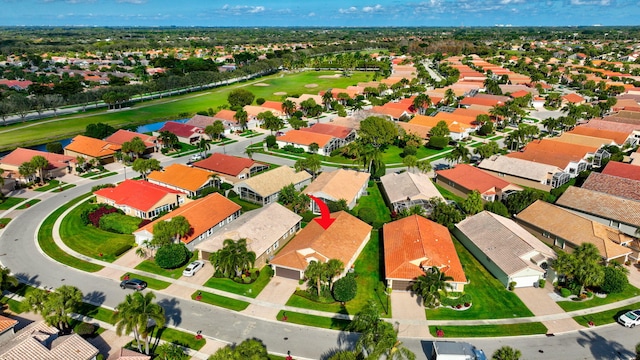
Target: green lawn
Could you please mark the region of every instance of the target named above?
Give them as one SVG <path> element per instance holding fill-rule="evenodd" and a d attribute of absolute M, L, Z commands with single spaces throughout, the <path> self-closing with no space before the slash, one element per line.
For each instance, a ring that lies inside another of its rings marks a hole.
<path fill-rule="evenodd" d="M 64 183 L 62 183 L 58 180 L 52 179 L 54 180 L 50 180 L 46 185 L 39 187 L 33 190 L 40 192 L 43 192 L 48 191 L 57 187 L 61 185 L 64 185 Z"/>
<path fill-rule="evenodd" d="M 75 184 L 67 184 L 60 187 L 59 187 L 53 190 L 53 192 L 59 192 L 72 188 L 76 186 Z"/>
<path fill-rule="evenodd" d="M 147 282 L 148 288 L 156 290 L 162 290 L 167 288 L 167 287 L 171 285 L 169 282 L 167 282 L 150 277 L 145 276 L 136 274 L 130 274 L 130 277 L 133 278 L 139 279 L 144 281 Z M 120 278 L 120 280 L 124 280 L 125 275 L 127 274 L 123 274 Z"/>
<path fill-rule="evenodd" d="M 136 266 L 135 269 L 159 275 L 170 278 L 177 279 L 181 277 L 184 269 L 192 260 L 196 260 L 196 253 L 192 253 L 192 255 L 188 261 L 182 266 L 178 268 L 174 269 L 164 269 L 160 267 L 156 264 L 154 260 L 145 260 Z"/>
<path fill-rule="evenodd" d="M 480 264 L 476 258 L 456 239 L 452 237 L 466 276 L 470 283 L 464 287 L 465 292 L 472 297 L 472 307 L 464 311 L 459 311 L 448 308 L 426 309 L 427 319 L 434 320 L 441 320 L 445 319 L 450 320 L 497 319 L 534 316 L 531 312 L 522 302 L 515 293 L 509 291 Z"/>
<path fill-rule="evenodd" d="M 92 176 L 91 179 L 94 180 L 100 179 L 111 176 L 119 174 L 116 172 L 105 172 L 107 173 L 102 173 L 96 176 Z"/>
<path fill-rule="evenodd" d="M 403 149 L 393 145 L 389 145 L 382 155 L 382 161 L 386 164 L 402 163 L 403 158 L 400 156 L 403 151 Z M 425 146 L 420 146 L 417 150 L 416 158 L 423 159 L 428 157 L 433 156 L 448 150 L 451 147 L 446 147 L 445 149 L 439 150 L 428 148 Z"/>
<path fill-rule="evenodd" d="M 547 332 L 547 328 L 540 322 L 534 322 L 532 323 L 497 325 L 484 325 L 462 326 L 429 326 L 429 331 L 432 336 L 436 336 L 437 329 L 440 329 L 444 331 L 444 337 L 460 338 L 465 337 L 497 337 L 518 336 L 527 335 L 544 334 Z"/>
<path fill-rule="evenodd" d="M 347 320 L 343 320 L 341 319 L 324 317 L 288 311 L 280 311 L 277 316 L 277 320 L 283 321 L 283 316 L 285 312 L 287 317 L 286 321 L 290 323 L 298 324 L 302 325 L 328 329 L 344 331 L 351 321 Z"/>
<path fill-rule="evenodd" d="M 106 322 L 113 325 L 115 323 L 112 319 L 114 312 L 112 310 L 102 307 L 86 303 L 82 303 L 80 307 L 76 312 L 76 313 L 87 316 L 100 321 Z"/>
<path fill-rule="evenodd" d="M 461 203 L 464 199 L 464 198 L 454 194 L 448 190 L 438 184 L 434 184 L 440 193 L 445 199 L 449 200 L 453 200 L 457 202 L 457 203 Z"/>
<path fill-rule="evenodd" d="M 5 226 L 13 219 L 9 218 L 0 218 L 0 225 L 3 225 Z"/>
<path fill-rule="evenodd" d="M 612 303 L 633 297 L 640 295 L 640 289 L 636 288 L 631 285 L 627 285 L 627 287 L 622 293 L 609 294 L 604 298 L 600 298 L 595 296 L 591 299 L 586 301 L 560 301 L 556 303 L 567 312 L 589 308 L 593 307 Z"/>
<path fill-rule="evenodd" d="M 257 209 L 262 207 L 262 205 L 247 201 L 242 199 L 238 196 L 236 196 L 229 198 L 229 199 L 242 207 L 242 211 L 243 213 L 249 211 Z"/>
<path fill-rule="evenodd" d="M 376 216 L 376 225 L 374 222 L 374 226 L 379 225 L 381 226 L 384 223 L 391 221 L 391 213 L 384 200 L 382 196 L 379 188 L 378 183 L 374 182 L 373 186 L 369 186 L 367 189 L 368 195 L 360 197 L 356 206 L 352 211 L 357 214 L 360 209 L 367 207 L 375 210 Z"/>
<path fill-rule="evenodd" d="M 0 210 L 7 210 L 19 204 L 25 200 L 27 198 L 13 197 L 9 197 L 4 200 L 4 201 L 0 203 Z"/>
<path fill-rule="evenodd" d="M 628 311 L 634 310 L 640 308 L 640 302 L 626 306 L 597 313 L 574 317 L 573 319 L 581 325 L 585 326 L 589 326 L 588 322 L 593 321 L 596 327 L 597 326 L 608 324 L 616 322 L 618 317 Z"/>
<path fill-rule="evenodd" d="M 92 195 L 92 193 L 88 193 L 72 200 L 55 211 L 46 218 L 38 231 L 38 243 L 42 250 L 50 257 L 56 261 L 80 270 L 90 272 L 95 272 L 101 270 L 103 266 L 87 262 L 76 258 L 62 251 L 55 243 L 52 234 L 53 226 L 56 220 L 62 213 L 75 204 L 83 200 Z"/>
<path fill-rule="evenodd" d="M 41 201 L 40 199 L 32 199 L 24 203 L 17 207 L 18 210 L 20 210 L 28 208 L 37 203 Z"/>
<path fill-rule="evenodd" d="M 382 277 L 382 272 L 383 258 L 381 240 L 379 236 L 379 231 L 374 230 L 369 241 L 354 264 L 357 286 L 357 296 L 343 307 L 338 302 L 328 303 L 320 303 L 295 294 L 290 297 L 286 304 L 289 306 L 336 313 L 340 313 L 354 315 L 359 312 L 369 299 L 375 300 L 381 312 L 383 317 L 390 317 L 390 307 L 388 302 L 388 298 L 384 293 L 385 288 Z"/>
<path fill-rule="evenodd" d="M 239 300 L 233 299 L 226 297 L 207 292 L 201 291 L 197 291 L 192 294 L 191 298 L 195 300 L 199 293 L 202 299 L 198 300 L 211 305 L 217 306 L 236 311 L 242 311 L 248 307 L 249 303 Z"/>
<path fill-rule="evenodd" d="M 165 328 L 158 329 L 154 337 L 158 336 L 164 341 L 180 345 L 197 351 L 201 349 L 206 343 L 206 339 L 203 338 L 199 340 L 195 338 L 195 335 L 181 331 L 176 329 L 164 327 Z"/>
<path fill-rule="evenodd" d="M 282 100 L 283 96 L 273 94 L 277 92 L 286 92 L 289 96 L 293 94 L 316 94 L 320 91 L 330 88 L 341 88 L 361 82 L 371 80 L 373 73 L 369 72 L 354 72 L 351 77 L 326 79 L 319 76 L 333 74 L 331 71 L 321 71 L 286 74 L 279 73 L 248 82 L 243 82 L 220 88 L 190 93 L 184 95 L 167 97 L 135 104 L 131 109 L 115 112 L 108 112 L 104 109 L 95 110 L 90 107 L 84 113 L 37 121 L 6 125 L 0 132 L 0 150 L 11 149 L 20 146 L 24 147 L 62 139 L 84 132 L 87 125 L 100 122 L 116 127 L 176 119 L 183 113 L 191 114 L 210 108 L 215 108 L 226 103 L 227 95 L 231 90 L 241 87 L 247 88 L 258 98 L 262 97 L 268 100 Z M 304 88 L 309 83 L 319 84 L 317 88 Z M 266 83 L 271 86 L 255 86 L 251 84 L 260 82 Z"/>
<path fill-rule="evenodd" d="M 255 298 L 264 288 L 269 282 L 273 273 L 271 267 L 267 265 L 261 269 L 260 273 L 256 281 L 250 284 L 241 284 L 227 278 L 219 278 L 211 277 L 204 285 L 204 286 L 248 297 Z"/>
<path fill-rule="evenodd" d="M 60 235 L 64 243 L 72 249 L 87 256 L 109 262 L 114 262 L 117 258 L 116 253 L 120 251 L 125 247 L 134 245 L 134 237 L 130 234 L 118 234 L 102 230 L 91 225 L 85 225 L 80 216 L 83 210 L 91 206 L 89 203 L 84 203 L 71 211 L 62 221 L 60 227 Z"/>

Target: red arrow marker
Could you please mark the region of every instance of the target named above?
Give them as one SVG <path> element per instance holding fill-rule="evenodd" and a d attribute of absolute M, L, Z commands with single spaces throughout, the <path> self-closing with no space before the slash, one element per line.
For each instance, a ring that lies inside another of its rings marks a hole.
<path fill-rule="evenodd" d="M 320 208 L 321 216 L 322 217 L 313 219 L 321 226 L 326 230 L 335 220 L 335 218 L 331 218 L 328 207 L 324 201 L 311 195 L 308 195 L 318 206 Z"/>

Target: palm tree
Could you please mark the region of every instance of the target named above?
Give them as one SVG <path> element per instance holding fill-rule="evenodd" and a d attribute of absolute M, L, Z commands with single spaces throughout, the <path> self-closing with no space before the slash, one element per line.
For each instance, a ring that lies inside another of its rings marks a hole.
<path fill-rule="evenodd" d="M 283 101 L 281 106 L 282 110 L 287 116 L 288 118 L 292 118 L 291 117 L 296 110 L 296 104 L 291 100 L 286 100 L 284 101 Z"/>
<path fill-rule="evenodd" d="M 305 276 L 309 282 L 309 285 L 317 289 L 317 296 L 320 297 L 321 295 L 322 283 L 326 282 L 326 277 L 327 273 L 324 264 L 318 261 L 311 261 L 308 265 L 304 272 Z"/>
<path fill-rule="evenodd" d="M 157 347 L 154 352 L 158 355 L 158 360 L 180 360 L 188 358 L 187 354 L 183 348 L 179 345 L 170 342 L 166 342 Z"/>
<path fill-rule="evenodd" d="M 200 151 L 201 156 L 204 157 L 206 156 L 206 153 L 209 149 L 210 151 L 211 146 L 210 142 L 205 139 L 201 137 L 197 145 L 197 147 Z"/>
<path fill-rule="evenodd" d="M 66 330 L 71 319 L 71 314 L 76 312 L 82 302 L 83 296 L 82 292 L 76 287 L 68 285 L 63 285 L 48 295 L 45 303 L 45 307 L 47 315 L 44 319 L 51 325 L 57 325 L 56 327 L 61 330 Z"/>
<path fill-rule="evenodd" d="M 432 166 L 429 160 L 428 159 L 424 159 L 426 160 L 418 161 L 416 165 L 419 172 L 426 174 L 432 170 Z"/>
<path fill-rule="evenodd" d="M 242 130 L 246 130 L 247 126 L 248 118 L 248 114 L 244 109 L 240 109 L 238 110 L 237 110 L 233 117 L 238 123 L 242 129 Z"/>
<path fill-rule="evenodd" d="M 165 130 L 164 131 L 160 131 L 158 138 L 158 140 L 162 143 L 163 147 L 168 148 L 173 148 L 178 142 L 178 140 L 177 135 L 169 131 Z"/>
<path fill-rule="evenodd" d="M 329 110 L 331 102 L 333 101 L 333 95 L 331 90 L 327 90 L 322 96 L 322 102 L 325 107 L 325 110 Z"/>
<path fill-rule="evenodd" d="M 426 109 L 431 106 L 431 100 L 430 98 L 427 94 L 421 93 L 414 98 L 413 103 L 414 108 L 418 111 L 419 114 L 424 115 Z"/>
<path fill-rule="evenodd" d="M 412 155 L 408 155 L 404 157 L 402 161 L 403 165 L 407 166 L 408 171 L 410 171 L 417 166 L 418 161 L 416 156 Z"/>
<path fill-rule="evenodd" d="M 128 333 L 133 332 L 137 345 L 139 351 L 141 351 L 140 338 L 145 339 L 145 353 L 149 355 L 149 349 L 151 330 L 153 325 L 160 327 L 164 326 L 166 320 L 164 310 L 161 306 L 153 302 L 155 295 L 153 292 L 148 292 L 143 295 L 140 291 L 126 295 L 124 302 L 117 305 L 113 318 L 116 325 L 116 333 L 120 336 L 123 332 Z"/>
<path fill-rule="evenodd" d="M 456 96 L 454 91 L 450 88 L 449 88 L 445 91 L 444 96 L 444 102 L 445 102 L 447 106 L 451 106 L 456 100 Z"/>
<path fill-rule="evenodd" d="M 412 287 L 412 291 L 422 297 L 424 305 L 428 307 L 434 307 L 440 304 L 440 290 L 446 295 L 448 293 L 448 289 L 453 287 L 447 282 L 453 280 L 453 278 L 440 271 L 439 267 L 433 266 L 422 275 L 417 278 Z"/>
<path fill-rule="evenodd" d="M 49 164 L 48 160 L 44 157 L 39 155 L 35 155 L 30 161 L 30 162 L 33 166 L 39 173 L 40 177 L 40 184 L 44 183 L 44 182 L 45 171 Z"/>
<path fill-rule="evenodd" d="M 215 120 L 213 124 L 206 126 L 204 131 L 212 140 L 215 139 L 219 139 L 221 135 L 224 131 L 225 130 L 224 125 L 221 120 Z"/>
<path fill-rule="evenodd" d="M 9 268 L 4 267 L 0 266 L 0 296 L 2 292 L 3 291 L 11 287 L 13 287 L 17 286 L 19 282 L 16 278 L 11 275 L 11 272 Z"/>
<path fill-rule="evenodd" d="M 498 349 L 494 352 L 492 356 L 492 360 L 519 360 L 521 356 L 522 356 L 520 351 L 516 349 L 514 349 L 508 346 L 502 346 L 502 347 Z"/>
<path fill-rule="evenodd" d="M 460 143 L 458 145 L 449 152 L 445 158 L 454 162 L 457 163 L 461 161 L 463 162 L 467 162 L 470 158 L 470 151 L 464 144 Z"/>
<path fill-rule="evenodd" d="M 246 239 L 240 239 L 237 241 L 230 239 L 225 239 L 223 242 L 223 248 L 219 250 L 215 253 L 213 263 L 215 268 L 221 271 L 225 276 L 230 277 L 235 276 L 239 277 L 245 272 L 254 266 L 256 255 L 254 251 L 248 251 L 247 246 Z"/>

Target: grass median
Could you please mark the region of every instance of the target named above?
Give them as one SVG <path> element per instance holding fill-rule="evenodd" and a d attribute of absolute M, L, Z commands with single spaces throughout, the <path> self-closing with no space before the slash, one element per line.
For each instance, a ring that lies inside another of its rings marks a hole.
<path fill-rule="evenodd" d="M 590 314 L 581 316 L 577 316 L 573 318 L 577 323 L 586 327 L 589 326 L 589 321 L 593 322 L 595 326 L 605 325 L 616 322 L 619 316 L 629 311 L 634 310 L 640 308 L 640 302 L 638 302 L 633 304 L 597 313 Z"/>
<path fill-rule="evenodd" d="M 547 329 L 541 322 L 534 322 L 530 323 L 497 325 L 483 325 L 461 326 L 429 326 L 429 331 L 432 336 L 437 336 L 437 330 L 441 330 L 444 331 L 444 337 L 460 338 L 467 337 L 500 337 L 517 336 L 543 334 L 547 333 Z"/>
<path fill-rule="evenodd" d="M 5 201 L 0 202 L 0 210 L 7 210 L 23 202 L 26 198 L 14 197 L 9 197 L 4 200 Z"/>
<path fill-rule="evenodd" d="M 206 339 L 202 338 L 197 340 L 195 335 L 185 332 L 171 328 L 165 327 L 157 330 L 156 337 L 160 337 L 161 340 L 183 346 L 191 349 L 196 351 L 201 349 L 206 343 Z"/>
<path fill-rule="evenodd" d="M 321 328 L 344 331 L 351 322 L 348 320 L 310 315 L 296 312 L 286 311 L 280 311 L 277 316 L 278 320 L 301 325 L 310 326 Z"/>
<path fill-rule="evenodd" d="M 44 220 L 38 231 L 38 243 L 42 251 L 54 260 L 61 263 L 80 270 L 88 272 L 95 272 L 103 269 L 103 266 L 95 264 L 79 259 L 68 254 L 58 247 L 53 238 L 53 226 L 58 217 L 59 217 L 68 209 L 74 205 L 92 195 L 91 193 L 87 193 L 70 201 L 53 212 Z"/>
<path fill-rule="evenodd" d="M 32 206 L 41 201 L 40 199 L 32 199 L 22 204 L 15 209 L 20 210 L 26 209 Z"/>
<path fill-rule="evenodd" d="M 136 274 L 128 274 L 130 278 L 134 278 L 142 280 L 146 282 L 149 289 L 160 290 L 166 289 L 168 286 L 172 285 L 168 282 L 167 282 L 150 277 Z M 124 279 L 127 274 L 124 274 L 120 277 L 120 280 L 124 280 Z"/>
<path fill-rule="evenodd" d="M 192 294 L 191 298 L 194 300 L 200 301 L 208 304 L 224 308 L 235 311 L 241 311 L 246 309 L 249 305 L 249 303 L 244 301 L 234 299 L 226 297 L 203 291 L 197 291 Z"/>

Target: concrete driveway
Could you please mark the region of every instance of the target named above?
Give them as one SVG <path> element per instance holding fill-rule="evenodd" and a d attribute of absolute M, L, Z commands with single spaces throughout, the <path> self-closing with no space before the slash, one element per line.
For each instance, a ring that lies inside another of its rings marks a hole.
<path fill-rule="evenodd" d="M 295 291 L 297 287 L 300 287 L 298 281 L 291 279 L 283 278 L 275 275 L 255 299 L 259 302 L 250 304 L 243 312 L 245 314 L 270 320 L 274 320 L 280 310 L 281 305 L 285 305 L 288 300 Z"/>
<path fill-rule="evenodd" d="M 542 316 L 563 313 L 564 311 L 556 302 L 553 298 L 553 286 L 547 285 L 544 289 L 531 287 L 521 288 L 516 288 L 514 291 L 522 301 L 531 311 L 536 316 Z M 561 333 L 585 328 L 570 317 L 565 319 L 553 319 L 541 322 L 548 328 L 547 333 L 552 334 Z"/>
<path fill-rule="evenodd" d="M 412 293 L 407 291 L 393 291 L 391 294 L 391 304 L 393 319 L 403 320 L 398 327 L 398 335 L 402 337 L 413 337 L 424 338 L 431 337 L 428 327 L 425 323 L 425 310 L 423 305 L 421 299 Z"/>

